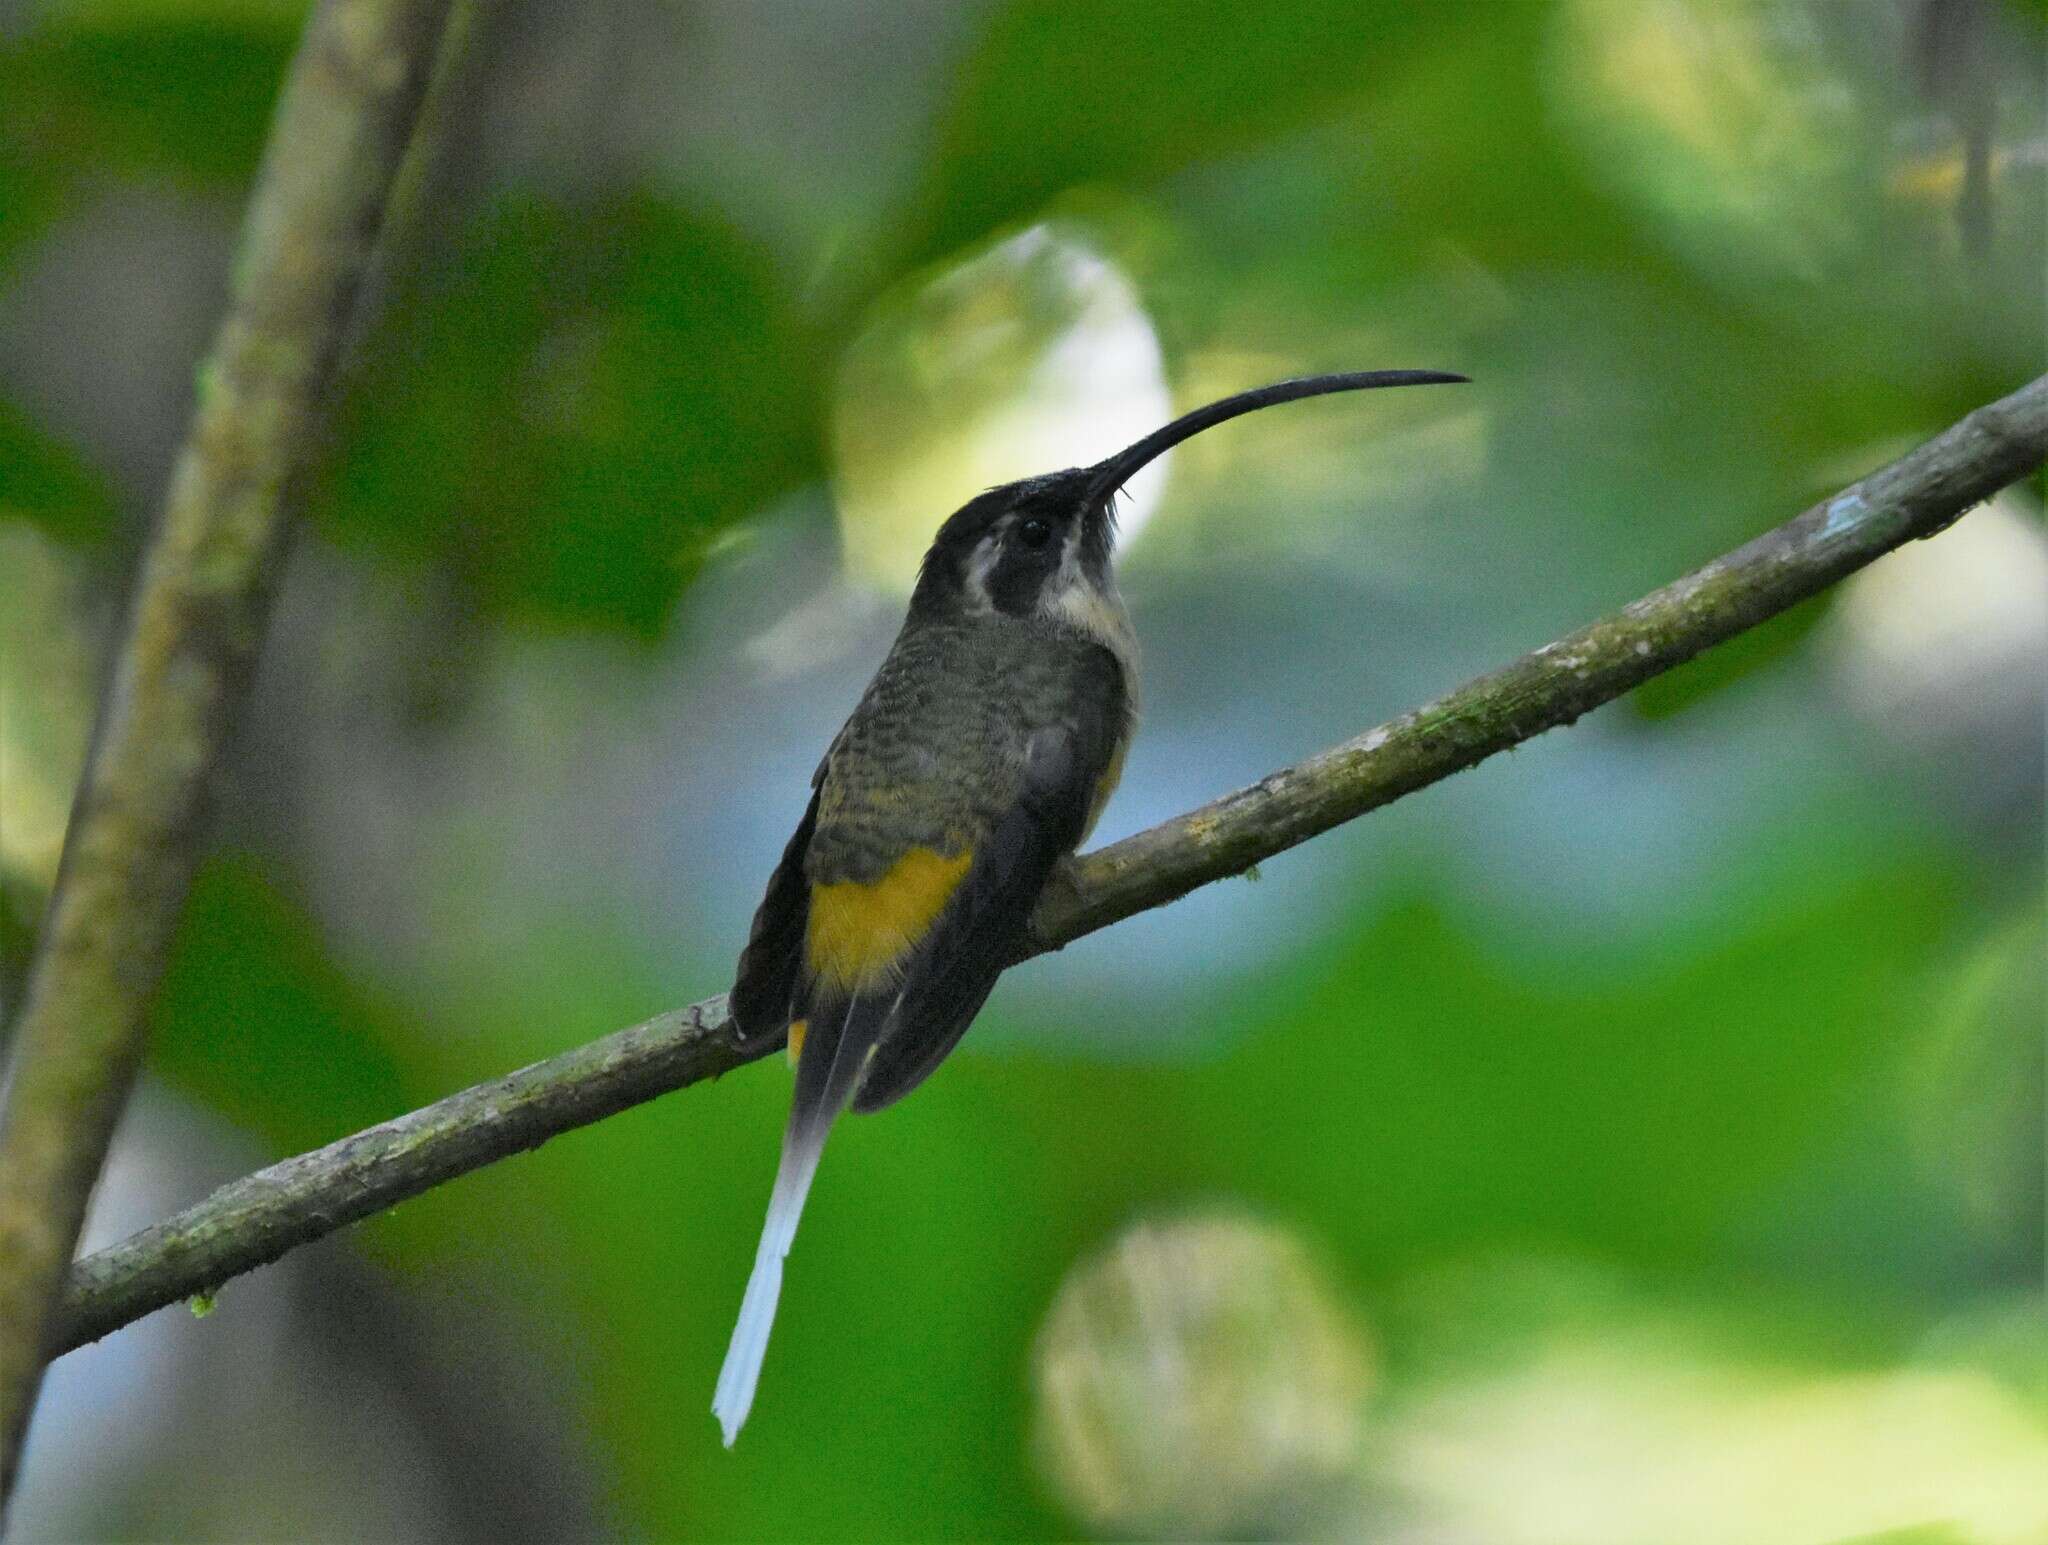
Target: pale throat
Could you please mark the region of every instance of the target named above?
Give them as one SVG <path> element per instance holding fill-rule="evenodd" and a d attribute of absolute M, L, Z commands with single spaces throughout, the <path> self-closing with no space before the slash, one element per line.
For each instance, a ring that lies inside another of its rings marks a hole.
<path fill-rule="evenodd" d="M 1087 636 L 1111 651 L 1127 668 L 1135 656 L 1135 635 L 1121 599 L 1113 589 L 1107 592 L 1084 577 L 1076 576 L 1069 582 L 1063 574 L 1052 580 L 1041 595 L 1038 610 L 1041 616 Z"/>
<path fill-rule="evenodd" d="M 1038 615 L 1060 627 L 1081 634 L 1108 650 L 1117 663 L 1125 688 L 1127 717 L 1135 719 L 1139 698 L 1136 633 L 1112 578 L 1098 585 L 1077 562 L 1068 562 L 1051 578 L 1039 596 Z"/>

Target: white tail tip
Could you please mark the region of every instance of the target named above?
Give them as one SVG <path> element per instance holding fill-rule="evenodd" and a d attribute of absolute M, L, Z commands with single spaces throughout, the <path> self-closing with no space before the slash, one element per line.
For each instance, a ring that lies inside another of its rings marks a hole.
<path fill-rule="evenodd" d="M 764 1248 L 757 1258 L 745 1292 L 743 1303 L 717 1384 L 712 1409 L 722 1428 L 724 1446 L 731 1449 L 752 1405 L 779 1298 L 783 1271 L 782 1256 Z"/>
<path fill-rule="evenodd" d="M 731 1448 L 751 1409 L 780 1295 L 783 1268 L 822 1149 L 823 1131 L 807 1141 L 786 1139 L 756 1258 L 717 1384 L 711 1410 L 722 1426 L 724 1446 Z"/>

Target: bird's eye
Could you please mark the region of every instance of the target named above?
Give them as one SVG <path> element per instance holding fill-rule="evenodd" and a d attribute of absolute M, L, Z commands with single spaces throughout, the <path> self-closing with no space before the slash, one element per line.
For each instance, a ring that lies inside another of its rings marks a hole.
<path fill-rule="evenodd" d="M 1017 529 L 1018 538 L 1025 547 L 1036 550 L 1045 547 L 1052 534 L 1051 526 L 1044 519 L 1031 518 L 1024 521 Z"/>

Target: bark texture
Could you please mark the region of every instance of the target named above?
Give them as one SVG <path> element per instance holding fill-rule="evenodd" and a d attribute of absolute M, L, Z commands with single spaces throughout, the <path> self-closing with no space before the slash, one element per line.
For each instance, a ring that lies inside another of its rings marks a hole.
<path fill-rule="evenodd" d="M 0 1129 L 0 1499 L 11 1493 L 23 1436 L 51 1345 L 52 1315 L 97 1177 L 140 1058 L 148 1015 L 196 863 L 210 784 L 255 663 L 301 479 L 324 429 L 329 387 L 357 291 L 433 63 L 449 0 L 325 0 L 312 17 L 287 79 L 244 225 L 228 313 L 199 375 L 195 413 L 144 565 L 23 998 Z"/>

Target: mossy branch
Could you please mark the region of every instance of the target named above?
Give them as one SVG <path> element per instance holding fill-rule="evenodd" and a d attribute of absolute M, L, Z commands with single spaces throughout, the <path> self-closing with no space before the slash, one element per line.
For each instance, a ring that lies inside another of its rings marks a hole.
<path fill-rule="evenodd" d="M 325 0 L 313 16 L 289 72 L 245 222 L 228 311 L 199 379 L 198 403 L 141 574 L 132 614 L 101 716 L 20 1012 L 0 1133 L 0 1500 L 11 1492 L 23 1436 L 49 1350 L 54 1309 L 93 1188 L 140 1059 L 147 1016 L 196 864 L 210 784 L 253 669 L 302 475 L 322 434 L 328 389 L 355 296 L 434 58 L 449 0 Z"/>
<path fill-rule="evenodd" d="M 1605 618 L 1408 714 L 1188 814 L 1072 861 L 1036 911 L 1032 954 L 1051 949 L 1253 864 L 1579 716 L 1799 602 L 1905 542 L 1940 531 L 1976 503 L 2048 461 L 2048 376 L 1977 412 L 1915 451 L 1723 558 Z M 719 1075 L 751 1059 L 731 1043 L 720 996 L 616 1033 L 231 1183 L 196 1206 L 77 1263 L 65 1301 L 58 1346 L 71 1349 L 462 1174 L 669 1091 Z"/>

